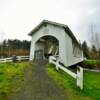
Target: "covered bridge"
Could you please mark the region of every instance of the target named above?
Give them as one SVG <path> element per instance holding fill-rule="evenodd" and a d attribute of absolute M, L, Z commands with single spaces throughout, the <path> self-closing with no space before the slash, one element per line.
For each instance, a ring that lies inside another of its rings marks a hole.
<path fill-rule="evenodd" d="M 50 55 L 58 57 L 61 63 L 62 63 L 67 66 L 70 66 L 78 63 L 84 60 L 83 53 L 82 49 L 80 44 L 75 37 L 72 32 L 67 25 L 62 24 L 46 20 L 44 20 L 30 32 L 29 35 L 32 36 L 30 52 L 30 60 L 39 59 L 37 60 L 44 59 L 48 59 Z"/>

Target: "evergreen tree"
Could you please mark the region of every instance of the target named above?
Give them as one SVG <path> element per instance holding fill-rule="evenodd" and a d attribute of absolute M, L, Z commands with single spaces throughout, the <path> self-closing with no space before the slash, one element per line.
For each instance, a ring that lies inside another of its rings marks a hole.
<path fill-rule="evenodd" d="M 94 59 L 98 59 L 98 55 L 97 50 L 95 46 L 96 45 L 92 45 L 91 52 L 91 58 Z"/>
<path fill-rule="evenodd" d="M 89 58 L 90 58 L 89 51 L 89 49 L 85 40 L 82 45 L 83 51 L 83 53 L 84 57 Z"/>
<path fill-rule="evenodd" d="M 6 40 L 4 40 L 0 45 L 0 56 L 8 57 L 14 55 L 14 54 L 17 55 L 29 55 L 30 49 L 30 41 L 24 40 L 23 41 L 15 39 L 14 40 L 10 39 Z"/>

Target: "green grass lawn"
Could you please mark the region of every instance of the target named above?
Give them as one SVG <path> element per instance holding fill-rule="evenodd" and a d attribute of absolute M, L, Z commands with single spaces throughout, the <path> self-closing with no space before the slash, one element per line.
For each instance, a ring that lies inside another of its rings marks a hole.
<path fill-rule="evenodd" d="M 65 93 L 67 93 L 69 100 L 100 100 L 100 73 L 99 73 L 84 71 L 84 89 L 81 91 L 76 85 L 76 80 L 74 79 L 70 76 L 64 72 L 60 70 L 56 71 L 55 66 L 51 64 L 48 64 L 46 68 L 47 70 L 48 75 L 52 77 L 50 78 L 53 78 L 57 83 L 59 85 L 65 90 Z"/>
<path fill-rule="evenodd" d="M 27 62 L 24 62 L 20 63 L 14 63 L 16 64 L 12 63 L 3 63 L 1 64 L 0 62 L 0 100 L 5 100 L 8 95 L 10 94 L 11 96 L 11 93 L 18 92 L 20 90 L 20 86 L 24 79 L 23 70 L 28 64 L 29 66 L 29 63 Z"/>
<path fill-rule="evenodd" d="M 85 71 L 84 74 L 84 89 L 81 91 L 76 85 L 76 80 L 72 78 L 72 77 L 60 70 L 56 71 L 55 66 L 51 65 L 53 64 L 48 64 L 46 68 L 47 70 L 48 75 L 56 81 L 59 86 L 63 88 L 65 92 L 68 96 L 69 100 L 100 100 L 100 73 L 91 72 Z M 21 85 L 23 85 L 24 79 L 24 68 L 30 65 L 32 63 L 28 62 L 22 62 L 20 63 L 15 63 L 17 64 L 12 63 L 8 63 L 0 64 L 0 100 L 6 100 L 6 97 L 10 96 L 8 95 L 13 95 L 17 93 L 21 90 Z"/>

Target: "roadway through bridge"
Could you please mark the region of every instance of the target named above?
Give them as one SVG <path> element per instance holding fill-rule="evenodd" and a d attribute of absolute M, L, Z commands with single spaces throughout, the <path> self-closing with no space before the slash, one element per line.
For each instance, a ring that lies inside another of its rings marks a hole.
<path fill-rule="evenodd" d="M 52 78 L 50 78 L 46 72 L 45 67 L 46 62 L 41 61 L 37 63 L 36 63 L 29 67 L 25 67 L 27 68 L 24 70 L 25 83 L 23 85 L 21 90 L 18 94 L 18 95 L 8 99 L 11 100 L 68 100 L 66 93 L 64 93 L 64 92 L 55 82 Z"/>

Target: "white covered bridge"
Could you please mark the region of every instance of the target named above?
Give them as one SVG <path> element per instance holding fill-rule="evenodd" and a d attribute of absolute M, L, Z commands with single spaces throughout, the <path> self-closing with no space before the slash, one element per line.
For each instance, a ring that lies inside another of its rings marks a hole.
<path fill-rule="evenodd" d="M 61 63 L 62 63 L 66 66 L 70 66 L 78 63 L 84 60 L 83 53 L 80 43 L 79 44 L 77 40 L 71 31 L 66 25 L 50 21 L 44 20 L 40 23 L 40 24 L 29 33 L 30 36 L 32 36 L 30 52 L 30 60 L 39 59 L 48 59 L 50 55 L 57 57 Z"/>

